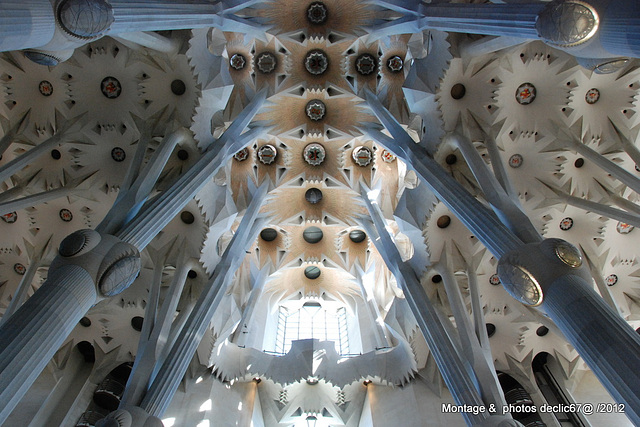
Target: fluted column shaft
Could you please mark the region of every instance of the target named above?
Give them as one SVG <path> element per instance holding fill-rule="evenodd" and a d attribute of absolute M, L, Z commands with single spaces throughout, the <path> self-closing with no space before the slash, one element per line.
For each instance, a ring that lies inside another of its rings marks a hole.
<path fill-rule="evenodd" d="M 458 32 L 500 36 L 508 36 L 537 39 L 538 35 L 535 24 L 538 15 L 545 3 L 515 4 L 480 4 L 476 5 L 448 3 L 450 4 L 432 4 L 424 5 L 422 9 L 424 16 L 421 20 L 421 27 L 437 29 L 443 31 Z"/>
<path fill-rule="evenodd" d="M 391 151 L 405 162 L 437 196 L 484 245 L 498 258 L 504 254 L 521 246 L 522 242 L 485 206 L 472 195 L 434 160 L 429 156 L 424 148 L 412 140 L 406 132 L 372 92 L 366 89 L 365 95 L 367 102 L 383 125 L 387 128 L 394 138 L 390 138 L 379 131 L 370 128 L 364 129 L 368 135 Z"/>
<path fill-rule="evenodd" d="M 110 0 L 110 4 L 113 9 L 114 22 L 109 29 L 111 33 L 189 29 L 213 26 L 217 18 L 216 14 L 221 10 L 214 2 L 207 0 L 124 0 Z"/>
<path fill-rule="evenodd" d="M 546 288 L 544 302 L 542 307 L 554 321 L 567 339 L 575 348 L 604 386 L 616 401 L 625 403 L 625 413 L 635 425 L 640 425 L 640 369 L 640 335 L 632 328 L 597 295 L 586 281 L 576 275 L 567 275 L 559 278 Z"/>
<path fill-rule="evenodd" d="M 434 308 L 414 272 L 409 266 L 402 261 L 399 253 L 389 234 L 379 209 L 363 193 L 363 199 L 366 205 L 374 227 L 367 221 L 363 221 L 363 225 L 389 269 L 394 275 L 401 289 L 433 356 L 445 382 L 455 401 L 459 405 L 467 405 L 475 407 L 485 406 L 476 385 L 469 363 L 465 365 L 450 339 Z M 471 411 L 461 413 L 468 425 L 478 425 L 491 414 L 485 413 L 475 414 Z M 376 233 L 380 239 L 375 238 Z"/>
<path fill-rule="evenodd" d="M 212 145 L 205 154 L 168 189 L 145 207 L 127 224 L 116 235 L 123 240 L 141 249 L 145 247 L 180 211 L 232 156 L 259 136 L 264 130 L 260 128 L 254 128 L 241 135 L 239 134 L 253 118 L 264 102 L 266 92 L 264 90 L 256 95 L 221 138 Z"/>
<path fill-rule="evenodd" d="M 25 304 L 10 317 L 0 330 L 0 403 L 0 424 L 2 424 L 76 325 L 78 321 L 96 301 L 96 289 L 88 272 L 77 266 L 65 266 L 50 274 L 49 278 L 29 300 L 29 305 Z"/>
<path fill-rule="evenodd" d="M 607 7 L 603 15 L 601 25 L 599 30 L 601 43 L 606 50 L 614 54 L 636 58 L 640 57 L 640 8 L 636 0 L 612 0 Z"/>
<path fill-rule="evenodd" d="M 140 405 L 148 414 L 158 417 L 162 416 L 172 399 L 184 375 L 191 360 L 207 329 L 220 302 L 224 296 L 224 291 L 244 258 L 242 255 L 255 238 L 258 232 L 258 224 L 254 224 L 260 208 L 267 192 L 267 183 L 264 183 L 255 193 L 235 234 L 199 298 L 184 326 L 170 349 L 169 354 L 158 371 Z"/>
<path fill-rule="evenodd" d="M 55 30 L 55 21 L 53 7 L 49 0 L 2 0 L 0 3 L 0 51 L 9 51 L 45 45 L 53 38 Z"/>

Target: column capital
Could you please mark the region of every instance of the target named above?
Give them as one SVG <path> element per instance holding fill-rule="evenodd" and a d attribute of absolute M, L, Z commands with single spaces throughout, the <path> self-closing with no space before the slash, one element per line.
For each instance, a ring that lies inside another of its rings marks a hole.
<path fill-rule="evenodd" d="M 590 283 L 591 276 L 587 266 L 583 264 L 582 256 L 578 248 L 561 239 L 551 238 L 539 242 L 526 244 L 503 255 L 498 264 L 498 274 L 503 285 L 509 294 L 522 303 L 529 306 L 535 307 L 543 305 L 545 290 L 561 276 L 572 275 L 578 276 Z"/>
<path fill-rule="evenodd" d="M 123 409 L 119 409 L 110 413 L 104 418 L 96 423 L 96 427 L 163 427 L 163 423 L 159 418 L 149 415 L 143 408 L 132 406 Z"/>
<path fill-rule="evenodd" d="M 82 229 L 74 232 L 61 241 L 58 251 L 58 255 L 51 264 L 49 272 L 53 273 L 64 266 L 76 265 L 88 272 L 97 288 L 98 299 L 110 297 L 118 294 L 128 288 L 138 275 L 141 266 L 140 255 L 138 249 L 114 236 L 107 234 L 102 234 L 90 229 Z"/>
<path fill-rule="evenodd" d="M 64 32 L 73 37 L 85 40 L 96 38 L 102 36 L 110 27 L 114 20 L 113 10 L 111 5 L 107 2 L 103 0 L 62 0 L 56 7 L 56 20 Z"/>

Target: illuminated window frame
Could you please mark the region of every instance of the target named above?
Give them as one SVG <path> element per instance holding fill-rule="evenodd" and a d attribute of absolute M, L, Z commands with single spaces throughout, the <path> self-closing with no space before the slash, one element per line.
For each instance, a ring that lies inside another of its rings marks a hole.
<path fill-rule="evenodd" d="M 284 355 L 289 351 L 294 340 L 315 339 L 334 342 L 336 350 L 340 355 L 349 355 L 349 347 L 347 317 L 345 306 L 335 309 L 325 308 L 318 302 L 311 301 L 298 308 L 292 308 L 280 305 L 279 309 L 275 348 L 276 353 Z"/>

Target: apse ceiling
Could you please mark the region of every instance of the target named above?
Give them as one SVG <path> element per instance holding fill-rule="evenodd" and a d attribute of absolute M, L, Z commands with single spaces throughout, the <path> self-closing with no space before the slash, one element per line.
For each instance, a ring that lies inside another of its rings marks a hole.
<path fill-rule="evenodd" d="M 355 412 L 344 403 L 359 400 L 361 391 L 349 385 L 368 380 L 391 385 L 405 384 L 417 375 L 437 389 L 444 386 L 400 288 L 362 226 L 368 215 L 361 194 L 376 200 L 403 260 L 415 270 L 431 299 L 447 317 L 453 317 L 441 275 L 451 273 L 469 306 L 469 275 L 478 281 L 486 323 L 495 326 L 490 342 L 496 369 L 529 372 L 532 357 L 541 350 L 557 356 L 569 376 L 585 367 L 562 337 L 539 329 L 548 320 L 514 300 L 499 284 L 495 259 L 393 152 L 370 138 L 364 129 L 378 121 L 365 100 L 365 90 L 373 91 L 417 143 L 421 143 L 443 168 L 481 200 L 485 199 L 458 146 L 446 136 L 454 132 L 468 137 L 487 166 L 504 175 L 505 185 L 543 236 L 563 238 L 580 247 L 602 281 L 597 290 L 635 327 L 640 326 L 640 248 L 636 229 L 608 206 L 638 215 L 638 194 L 570 142 L 576 141 L 637 178 L 640 173 L 632 158 L 639 132 L 638 95 L 640 72 L 633 64 L 610 74 L 596 74 L 579 66 L 573 57 L 539 42 L 524 42 L 499 51 L 473 56 L 464 48 L 480 37 L 430 31 L 377 38 L 367 29 L 398 14 L 370 3 L 329 1 L 319 2 L 278 1 L 259 3 L 238 13 L 265 24 L 270 30 L 259 37 L 213 29 L 162 32 L 169 45 L 167 52 L 153 51 L 124 40 L 105 37 L 78 48 L 70 59 L 54 67 L 38 66 L 16 51 L 0 55 L 0 133 L 18 135 L 2 154 L 1 168 L 58 134 L 59 139 L 18 168 L 2 175 L 0 238 L 0 311 L 5 311 L 26 272 L 35 269 L 29 295 L 41 285 L 61 239 L 80 228 L 94 228 L 111 208 L 134 157 L 143 131 L 153 135 L 143 155 L 148 160 L 166 136 L 184 127 L 189 132 L 172 153 L 153 192 L 159 194 L 194 164 L 211 141 L 215 141 L 256 94 L 266 89 L 267 101 L 250 126 L 264 128 L 264 133 L 236 155 L 143 251 L 143 270 L 133 285 L 121 295 L 99 303 L 86 315 L 89 325 L 78 325 L 57 357 L 61 361 L 76 343 L 87 340 L 95 346 L 97 361 L 131 361 L 136 353 L 138 333 L 130 320 L 144 316 L 155 272 L 161 268 L 161 289 L 166 292 L 180 264 L 187 262 L 190 269 L 176 315 L 178 319 L 195 301 L 231 239 L 257 187 L 267 182 L 269 194 L 261 210 L 266 222 L 232 281 L 198 350 L 197 360 L 221 380 L 247 381 L 257 376 L 268 381 L 275 417 L 286 426 L 298 405 L 288 401 L 312 378 L 322 383 L 321 404 L 344 423 Z M 274 317 L 279 308 L 319 301 L 327 307 L 343 307 L 356 323 L 359 337 L 342 372 L 334 369 L 340 354 L 329 352 L 314 372 L 286 370 L 286 356 L 264 356 L 275 349 Z M 259 275 L 265 275 L 259 299 L 249 302 Z M 495 143 L 500 164 L 489 150 Z M 253 319 L 245 314 L 251 303 Z"/>

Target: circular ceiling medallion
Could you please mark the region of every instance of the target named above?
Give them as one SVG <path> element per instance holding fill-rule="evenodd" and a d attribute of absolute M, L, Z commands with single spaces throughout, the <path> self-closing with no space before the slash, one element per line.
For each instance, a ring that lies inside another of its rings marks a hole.
<path fill-rule="evenodd" d="M 489 279 L 489 283 L 494 286 L 497 286 L 501 284 L 500 278 L 499 278 L 498 274 L 492 274 Z"/>
<path fill-rule="evenodd" d="M 308 52 L 305 58 L 304 63 L 306 69 L 310 74 L 315 75 L 320 75 L 326 72 L 329 63 L 327 55 L 323 51 L 319 50 L 313 50 Z"/>
<path fill-rule="evenodd" d="M 17 217 L 17 212 L 14 211 L 0 216 L 5 223 L 10 223 L 8 224 L 14 223 L 17 221 L 18 215 Z"/>
<path fill-rule="evenodd" d="M 267 144 L 259 148 L 257 155 L 260 162 L 267 165 L 274 163 L 277 155 L 277 151 L 275 147 L 271 145 Z"/>
<path fill-rule="evenodd" d="M 309 279 L 314 280 L 321 276 L 321 269 L 316 266 L 309 266 L 305 268 L 304 273 L 305 277 Z"/>
<path fill-rule="evenodd" d="M 44 80 L 39 83 L 39 91 L 42 95 L 47 97 L 52 95 L 53 91 L 53 86 L 49 81 L 45 80 Z"/>
<path fill-rule="evenodd" d="M 315 2 L 310 4 L 307 10 L 307 18 L 310 23 L 317 25 L 323 24 L 327 21 L 328 17 L 328 10 L 324 3 L 319 2 Z"/>
<path fill-rule="evenodd" d="M 497 329 L 495 325 L 492 323 L 486 323 L 485 328 L 486 326 L 487 336 L 487 337 L 491 338 L 494 334 L 495 335 Z"/>
<path fill-rule="evenodd" d="M 303 155 L 304 158 L 307 163 L 313 166 L 317 166 L 323 163 L 325 158 L 326 154 L 324 147 L 320 144 L 316 143 L 311 143 L 304 148 Z"/>
<path fill-rule="evenodd" d="M 403 68 L 403 60 L 399 55 L 398 57 L 397 55 L 392 57 L 387 60 L 387 66 L 390 71 L 395 72 L 400 72 Z"/>
<path fill-rule="evenodd" d="M 233 69 L 238 70 L 243 70 L 246 64 L 246 60 L 244 56 L 238 53 L 235 54 L 230 57 L 230 65 Z"/>
<path fill-rule="evenodd" d="M 446 215 L 443 215 L 439 217 L 436 222 L 437 227 L 442 229 L 446 228 L 451 224 L 451 220 L 450 216 Z"/>
<path fill-rule="evenodd" d="M 445 163 L 448 165 L 452 165 L 456 163 L 457 161 L 457 156 L 454 154 L 448 154 L 445 158 Z"/>
<path fill-rule="evenodd" d="M 586 93 L 585 97 L 585 101 L 589 104 L 594 104 L 598 101 L 600 97 L 600 93 L 598 89 L 596 88 L 590 88 Z"/>
<path fill-rule="evenodd" d="M 631 232 L 634 228 L 634 226 L 622 222 L 618 222 L 616 228 L 617 232 L 621 234 L 627 234 Z"/>
<path fill-rule="evenodd" d="M 543 300 L 543 292 L 541 287 L 532 275 L 522 267 L 505 263 L 498 266 L 499 276 L 504 287 L 511 296 L 522 303 L 529 306 L 537 306 L 541 304 Z"/>
<path fill-rule="evenodd" d="M 356 60 L 355 64 L 357 72 L 362 75 L 369 75 L 376 71 L 377 65 L 377 61 L 375 57 L 369 54 L 365 53 L 365 54 L 359 56 Z"/>
<path fill-rule="evenodd" d="M 599 26 L 599 18 L 595 9 L 587 3 L 577 0 L 568 0 L 564 1 L 553 1 L 548 3 L 538 15 L 535 26 L 541 38 L 548 43 L 556 46 L 565 47 L 575 46 L 585 42 L 593 37 L 597 31 Z"/>
<path fill-rule="evenodd" d="M 180 215 L 181 221 L 185 224 L 189 225 L 194 223 L 195 221 L 195 217 L 191 212 L 187 211 L 183 211 Z"/>
<path fill-rule="evenodd" d="M 605 278 L 605 282 L 607 286 L 611 286 L 615 285 L 618 281 L 618 278 L 616 274 L 610 274 Z"/>
<path fill-rule="evenodd" d="M 259 71 L 264 74 L 268 74 L 274 71 L 277 65 L 277 59 L 274 54 L 268 52 L 264 52 L 257 56 L 256 64 Z"/>
<path fill-rule="evenodd" d="M 323 119 L 326 113 L 326 108 L 325 104 L 321 101 L 316 99 L 317 100 L 312 100 L 307 103 L 305 110 L 307 115 L 311 120 L 318 121 Z"/>
<path fill-rule="evenodd" d="M 549 329 L 545 326 L 544 325 L 537 328 L 536 333 L 536 335 L 542 337 L 547 335 L 549 331 Z"/>
<path fill-rule="evenodd" d="M 359 146 L 354 149 L 352 153 L 352 157 L 355 163 L 360 166 L 364 167 L 370 164 L 373 158 L 373 154 L 371 150 L 364 146 Z"/>
<path fill-rule="evenodd" d="M 130 323 L 133 329 L 139 332 L 142 331 L 143 324 L 144 322 L 144 318 L 140 316 L 136 316 L 131 319 Z"/>
<path fill-rule="evenodd" d="M 19 263 L 15 263 L 13 267 L 15 273 L 19 274 L 20 275 L 24 275 L 26 272 L 26 268 L 23 264 Z"/>
<path fill-rule="evenodd" d="M 240 162 L 244 161 L 245 160 L 249 157 L 249 149 L 246 147 L 234 154 L 234 159 Z"/>
<path fill-rule="evenodd" d="M 451 97 L 456 100 L 462 99 L 465 96 L 466 92 L 466 88 L 463 84 L 459 83 L 455 83 L 452 87 L 450 91 Z"/>
<path fill-rule="evenodd" d="M 266 228 L 261 231 L 260 236 L 262 240 L 270 242 L 276 239 L 278 235 L 278 233 L 275 229 L 271 228 Z"/>
<path fill-rule="evenodd" d="M 114 99 L 119 97 L 122 91 L 121 83 L 115 78 L 110 76 L 103 79 L 101 83 L 101 90 L 104 96 L 110 99 Z"/>
<path fill-rule="evenodd" d="M 72 221 L 73 217 L 73 215 L 71 211 L 63 208 L 59 211 L 59 215 L 61 219 L 65 222 L 69 222 Z"/>
<path fill-rule="evenodd" d="M 530 83 L 522 83 L 517 89 L 515 95 L 517 102 L 522 105 L 527 105 L 533 102 L 536 96 L 536 90 L 535 86 Z"/>
<path fill-rule="evenodd" d="M 319 242 L 321 241 L 323 237 L 323 233 L 321 229 L 317 227 L 313 226 L 309 227 L 303 231 L 303 239 L 308 243 L 314 244 Z"/>
<path fill-rule="evenodd" d="M 126 158 L 126 153 L 123 148 L 118 147 L 116 147 L 112 149 L 111 154 L 112 159 L 117 162 L 121 162 L 125 160 Z"/>
<path fill-rule="evenodd" d="M 559 242 L 555 247 L 555 252 L 559 259 L 565 264 L 575 268 L 582 265 L 582 256 L 579 250 L 574 246 L 566 242 Z"/>
<path fill-rule="evenodd" d="M 522 155 L 518 154 L 513 154 L 509 159 L 509 166 L 513 168 L 519 168 L 523 163 L 523 159 Z"/>
<path fill-rule="evenodd" d="M 305 193 L 305 197 L 306 201 L 312 204 L 316 204 L 320 202 L 322 200 L 323 196 L 322 192 L 320 189 L 316 188 L 309 188 Z"/>
<path fill-rule="evenodd" d="M 573 219 L 569 217 L 568 217 L 561 219 L 559 226 L 561 230 L 566 231 L 572 228 L 574 223 Z"/>
<path fill-rule="evenodd" d="M 389 163 L 390 163 L 396 160 L 396 156 L 386 149 L 382 151 L 381 157 L 384 162 Z"/>
<path fill-rule="evenodd" d="M 366 238 L 366 233 L 362 230 L 353 230 L 349 233 L 349 237 L 351 241 L 355 243 L 359 243 L 363 242 Z"/>
<path fill-rule="evenodd" d="M 179 96 L 180 96 L 186 93 L 186 85 L 183 80 L 177 79 L 176 79 L 171 82 L 170 88 L 173 94 Z"/>

